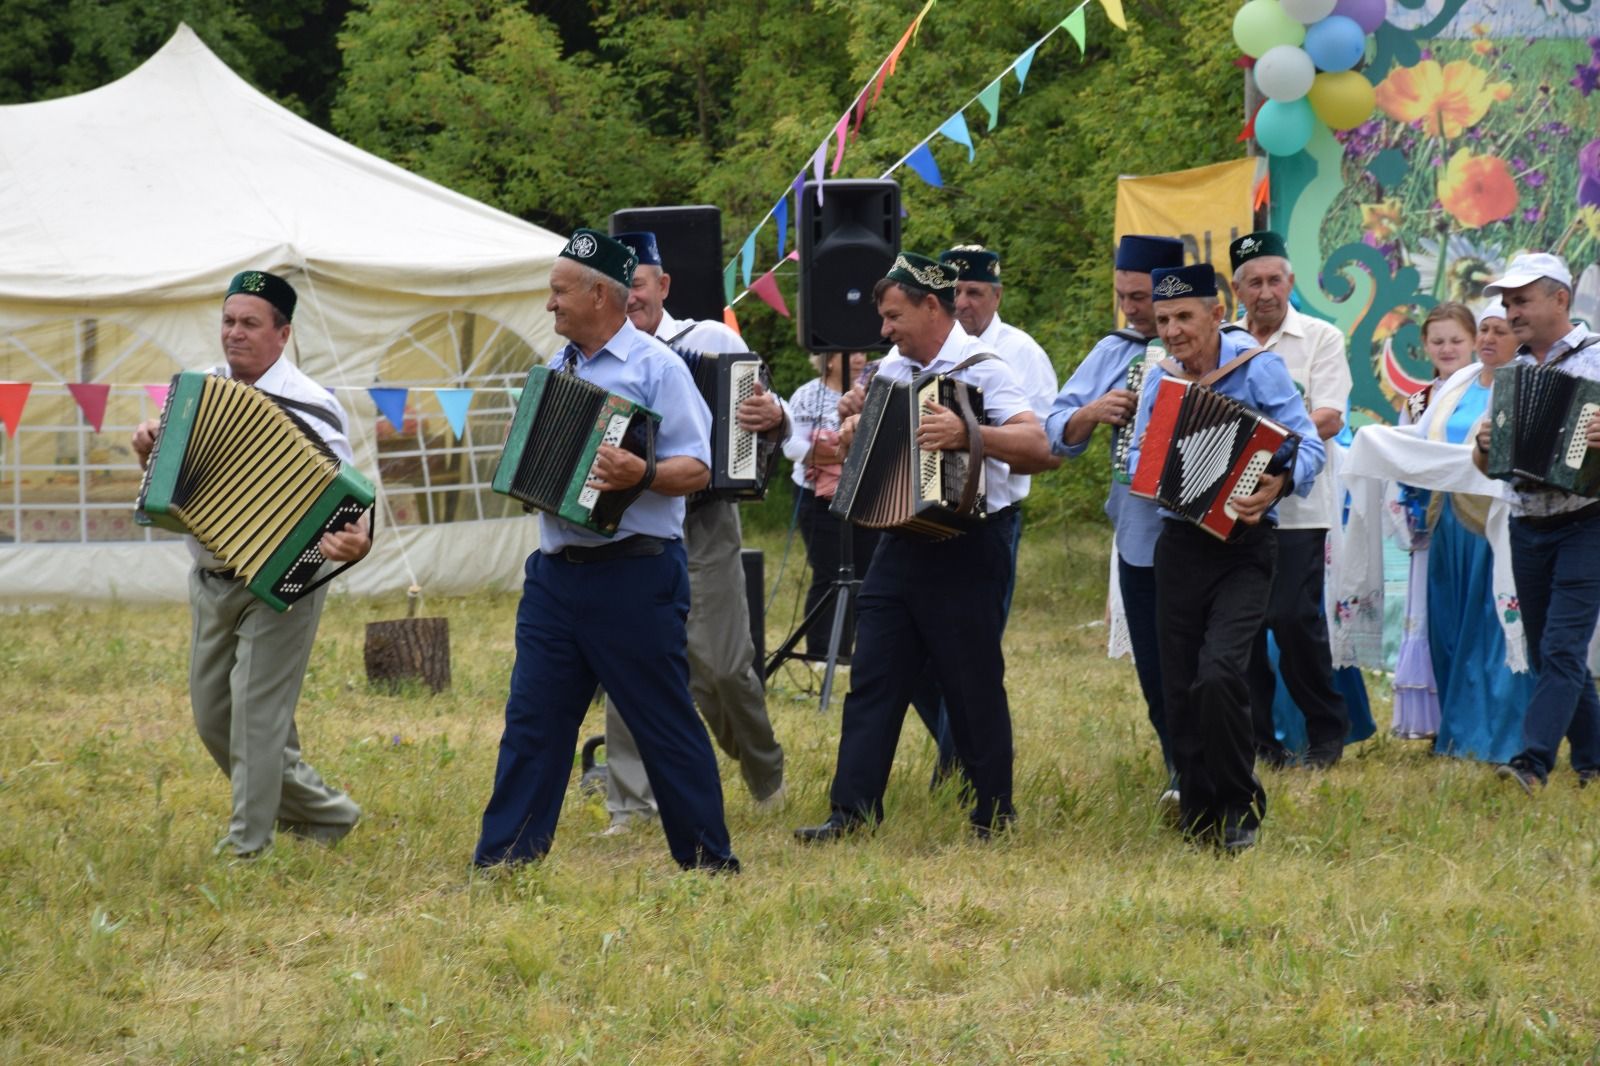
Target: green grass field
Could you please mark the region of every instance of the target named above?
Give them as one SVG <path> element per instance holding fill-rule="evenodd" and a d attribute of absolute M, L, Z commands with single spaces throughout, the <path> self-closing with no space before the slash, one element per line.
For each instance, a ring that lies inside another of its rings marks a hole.
<path fill-rule="evenodd" d="M 404 615 L 401 602 L 334 602 L 326 616 L 298 716 L 309 760 L 363 804 L 365 821 L 336 851 L 286 839 L 259 862 L 235 865 L 210 853 L 226 826 L 227 786 L 194 737 L 184 685 L 188 632 L 185 607 L 79 609 L 0 615 L 5 710 L 0 734 L 0 1062 L 683 1063 L 1038 1062 L 1587 1062 L 1600 1053 L 1597 791 L 1579 792 L 1568 770 L 1531 801 L 1478 765 L 1431 757 L 1423 747 L 1379 738 L 1351 751 L 1331 774 L 1268 773 L 1270 808 L 1260 847 L 1233 861 L 1184 845 L 1153 809 L 1163 776 L 1129 663 L 1106 661 L 1099 618 L 1106 562 L 1100 531 L 1067 544 L 1056 529 L 1031 529 L 1007 643 L 1016 731 L 1019 826 L 992 845 L 970 841 L 956 798 L 926 793 L 933 747 L 913 718 L 906 729 L 881 830 L 839 845 L 803 850 L 788 831 L 825 815 L 839 713 L 817 714 L 810 671 L 789 671 L 768 698 L 789 762 L 789 810 L 758 815 L 730 763 L 721 764 L 740 878 L 677 873 L 656 829 L 605 839 L 603 803 L 571 790 L 552 857 L 511 874 L 475 875 L 468 862 L 492 776 L 511 652 L 514 596 L 489 594 L 426 604 L 451 620 L 455 684 L 444 696 L 372 694 L 362 677 L 362 625 Z M 773 643 L 788 624 L 794 589 L 789 581 L 768 618 Z M 1374 691 L 1374 714 L 1387 722 L 1388 693 Z M 780 544 L 765 538 L 770 573 Z"/>

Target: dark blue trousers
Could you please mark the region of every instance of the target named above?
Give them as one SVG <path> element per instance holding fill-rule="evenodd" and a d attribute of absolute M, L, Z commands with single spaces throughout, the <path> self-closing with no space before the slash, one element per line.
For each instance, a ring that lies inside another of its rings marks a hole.
<path fill-rule="evenodd" d="M 1580 771 L 1600 768 L 1600 701 L 1587 666 L 1587 652 L 1600 610 L 1600 516 L 1589 516 L 1555 528 L 1540 529 L 1519 518 L 1510 522 L 1513 572 L 1535 684 L 1523 724 L 1523 752 L 1512 761 L 1530 767 L 1542 780 L 1553 769 L 1563 735 L 1570 741 L 1572 767 Z"/>
<path fill-rule="evenodd" d="M 1119 555 L 1117 561 L 1119 587 L 1140 689 L 1146 703 L 1149 719 L 1158 739 L 1164 763 L 1174 781 L 1174 763 L 1169 742 L 1163 692 L 1157 620 L 1155 567 L 1151 566 L 1136 566 L 1128 563 Z"/>
<path fill-rule="evenodd" d="M 944 696 L 953 746 L 974 792 L 973 824 L 990 828 L 1015 816 L 1012 801 L 1013 744 L 1001 646 L 1007 592 L 1012 576 L 1011 548 L 1016 511 L 1008 509 L 984 522 L 982 529 L 936 544 L 890 534 L 881 539 L 860 595 L 850 691 L 844 703 L 837 768 L 830 795 L 833 811 L 848 818 L 882 819 L 882 802 L 908 704 L 922 676 L 930 673 Z"/>
<path fill-rule="evenodd" d="M 935 785 L 960 769 L 949 724 L 948 709 L 940 692 L 935 674 L 931 669 L 924 671 L 912 697 L 912 705 L 937 744 L 937 763 L 932 777 Z M 1022 530 L 1022 520 L 1020 506 L 1008 509 L 1008 513 L 1013 515 L 1010 545 L 1011 575 L 1006 587 L 1002 609 L 1001 634 L 1008 618 L 1015 588 L 1016 566 Z"/>
<path fill-rule="evenodd" d="M 705 729 L 690 697 L 686 643 L 689 591 L 685 549 L 675 540 L 660 555 L 581 563 L 535 551 L 528 559 L 516 627 L 516 652 L 493 792 L 485 810 L 474 862 L 483 865 L 539 859 L 550 850 L 572 766 L 579 728 L 599 684 L 605 688 L 634 736 L 657 804 L 670 852 L 680 866 L 737 869 L 726 826 L 717 764 Z"/>

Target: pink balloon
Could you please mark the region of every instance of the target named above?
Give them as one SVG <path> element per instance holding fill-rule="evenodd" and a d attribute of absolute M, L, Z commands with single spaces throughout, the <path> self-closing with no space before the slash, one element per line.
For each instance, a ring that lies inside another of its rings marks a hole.
<path fill-rule="evenodd" d="M 1365 33 L 1371 34 L 1384 22 L 1386 11 L 1385 0 L 1338 0 L 1332 14 L 1348 17 L 1355 21 Z"/>

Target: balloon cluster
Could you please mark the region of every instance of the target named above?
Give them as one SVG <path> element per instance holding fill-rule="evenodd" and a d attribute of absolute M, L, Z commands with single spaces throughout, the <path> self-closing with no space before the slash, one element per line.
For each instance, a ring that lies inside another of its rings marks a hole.
<path fill-rule="evenodd" d="M 1254 78 L 1266 100 L 1253 120 L 1256 143 L 1272 155 L 1291 155 L 1302 150 L 1312 137 L 1319 120 L 1334 129 L 1349 129 L 1368 119 L 1375 105 L 1374 86 L 1355 69 L 1365 55 L 1368 36 L 1385 20 L 1385 0 L 1248 0 L 1237 13 L 1232 24 L 1235 41 L 1245 54 L 1255 59 Z"/>

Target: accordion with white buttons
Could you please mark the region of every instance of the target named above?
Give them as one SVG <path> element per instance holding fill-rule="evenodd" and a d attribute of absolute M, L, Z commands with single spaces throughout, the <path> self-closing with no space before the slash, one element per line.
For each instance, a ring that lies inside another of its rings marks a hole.
<path fill-rule="evenodd" d="M 706 489 L 693 495 L 697 499 L 760 500 L 764 497 L 777 452 L 776 446 L 763 442 L 757 433 L 740 428 L 736 413 L 741 402 L 754 395 L 757 383 L 770 393 L 770 376 L 765 361 L 755 353 L 699 353 L 677 345 L 672 348 L 686 363 L 701 395 L 710 410 L 712 423 L 710 480 Z"/>
<path fill-rule="evenodd" d="M 984 461 L 979 427 L 982 422 L 983 400 L 982 389 L 946 375 L 928 374 L 909 382 L 894 382 L 880 376 L 872 379 L 830 509 L 832 514 L 864 527 L 889 530 L 928 540 L 944 540 L 977 527 L 986 512 Z M 921 416 L 930 401 L 957 412 L 968 424 L 969 451 L 922 450 L 915 441 Z"/>
<path fill-rule="evenodd" d="M 323 535 L 357 521 L 371 506 L 376 495 L 371 481 L 339 460 L 314 431 L 277 397 L 235 380 L 187 370 L 173 377 L 161 416 L 160 431 L 148 461 L 137 502 L 136 521 L 188 534 L 234 571 L 250 592 L 280 612 L 350 564 L 318 577 L 326 560 L 317 547 Z"/>
<path fill-rule="evenodd" d="M 1504 480 L 1521 479 L 1587 497 L 1600 496 L 1600 451 L 1588 449 L 1587 432 L 1600 407 L 1600 382 L 1568 374 L 1556 366 L 1540 366 L 1518 363 L 1496 369 L 1490 414 L 1491 436 L 1485 471 L 1489 477 Z"/>
<path fill-rule="evenodd" d="M 1225 541 L 1234 533 L 1239 517 L 1229 501 L 1234 497 L 1253 495 L 1273 458 L 1287 442 L 1298 447 L 1299 435 L 1258 411 L 1203 385 L 1163 376 L 1156 385 L 1157 391 L 1129 490 L 1134 495 L 1152 499 L 1162 507 Z"/>

